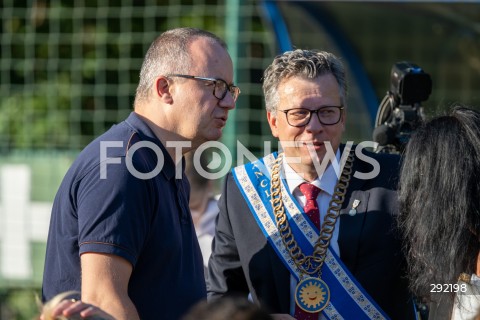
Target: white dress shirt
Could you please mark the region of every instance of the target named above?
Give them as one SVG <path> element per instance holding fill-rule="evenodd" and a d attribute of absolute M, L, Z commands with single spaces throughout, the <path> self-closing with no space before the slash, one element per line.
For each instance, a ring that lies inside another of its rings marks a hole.
<path fill-rule="evenodd" d="M 215 232 L 215 224 L 216 218 L 219 212 L 218 203 L 218 199 L 212 197 L 208 202 L 207 206 L 205 210 L 202 214 L 195 228 L 196 233 L 202 254 L 205 270 L 208 269 L 208 263 L 211 253 L 211 247 Z"/>

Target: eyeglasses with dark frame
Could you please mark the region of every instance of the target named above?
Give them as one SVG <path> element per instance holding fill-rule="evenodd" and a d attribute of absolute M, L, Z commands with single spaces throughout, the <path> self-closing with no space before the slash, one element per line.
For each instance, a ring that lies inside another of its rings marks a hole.
<path fill-rule="evenodd" d="M 233 84 L 229 85 L 225 80 L 216 78 L 199 77 L 197 76 L 178 74 L 171 74 L 166 77 L 179 77 L 183 78 L 203 81 L 210 82 L 214 84 L 213 94 L 219 101 L 225 98 L 227 91 L 231 93 L 234 101 L 236 101 L 238 97 L 241 92 L 239 88 Z"/>
<path fill-rule="evenodd" d="M 294 108 L 286 110 L 278 110 L 286 114 L 286 117 L 288 124 L 294 127 L 302 127 L 308 125 L 312 117 L 313 113 L 317 114 L 317 118 L 322 125 L 333 125 L 337 124 L 340 120 L 342 115 L 343 106 L 326 106 L 320 108 L 316 110 L 312 110 L 303 108 Z"/>

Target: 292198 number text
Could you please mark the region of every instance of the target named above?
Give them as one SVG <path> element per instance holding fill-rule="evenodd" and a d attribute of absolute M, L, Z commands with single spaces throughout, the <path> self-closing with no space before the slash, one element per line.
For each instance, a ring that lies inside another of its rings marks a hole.
<path fill-rule="evenodd" d="M 431 288 L 430 292 L 435 293 L 450 293 L 454 292 L 454 293 L 458 292 L 462 292 L 463 293 L 467 291 L 467 284 L 464 283 L 460 284 L 455 283 L 457 284 L 430 284 Z"/>

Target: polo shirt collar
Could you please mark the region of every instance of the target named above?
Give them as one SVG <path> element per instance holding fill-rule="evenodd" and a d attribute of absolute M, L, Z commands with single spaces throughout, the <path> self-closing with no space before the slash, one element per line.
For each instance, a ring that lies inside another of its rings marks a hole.
<path fill-rule="evenodd" d="M 173 160 L 162 143 L 153 132 L 149 126 L 148 126 L 133 110 L 125 121 L 135 132 L 139 134 L 140 138 L 143 140 L 147 140 L 154 143 L 159 146 L 162 151 L 164 159 L 164 164 L 161 173 L 169 180 L 175 176 L 175 164 Z M 182 160 L 182 168 L 185 168 L 184 158 Z"/>

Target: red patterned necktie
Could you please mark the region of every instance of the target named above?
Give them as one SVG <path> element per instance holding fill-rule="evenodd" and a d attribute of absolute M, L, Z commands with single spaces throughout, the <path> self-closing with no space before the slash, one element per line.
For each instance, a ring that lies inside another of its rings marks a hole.
<path fill-rule="evenodd" d="M 306 198 L 306 202 L 304 207 L 304 211 L 319 231 L 320 229 L 320 217 L 318 204 L 316 199 L 321 190 L 317 187 L 309 183 L 302 183 L 299 187 L 300 190 Z M 319 313 L 310 313 L 303 310 L 295 303 L 295 309 L 294 318 L 298 320 L 318 320 L 319 316 Z"/>
<path fill-rule="evenodd" d="M 308 183 L 302 183 L 299 187 L 300 190 L 306 198 L 306 202 L 304 206 L 304 211 L 317 228 L 320 231 L 320 219 L 319 208 L 316 199 L 321 190 L 317 187 L 312 184 Z"/>

